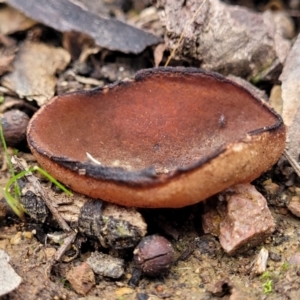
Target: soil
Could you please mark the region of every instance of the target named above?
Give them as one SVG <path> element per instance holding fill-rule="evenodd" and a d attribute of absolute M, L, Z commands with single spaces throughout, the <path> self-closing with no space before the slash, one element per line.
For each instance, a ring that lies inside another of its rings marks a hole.
<path fill-rule="evenodd" d="M 169 237 L 176 252 L 176 258 L 184 258 L 175 263 L 171 268 L 169 274 L 155 278 L 142 277 L 137 287 L 133 288 L 128 285 L 129 280 L 132 275 L 132 259 L 127 259 L 126 271 L 124 276 L 118 280 L 96 277 L 97 284 L 88 294 L 87 299 L 214 299 L 300 299 L 300 265 L 293 265 L 289 263 L 289 258 L 299 252 L 299 219 L 291 215 L 285 208 L 271 207 L 272 214 L 276 220 L 277 228 L 275 233 L 263 244 L 242 254 L 231 257 L 225 254 L 216 238 L 199 233 L 200 223 L 200 212 L 195 213 L 198 207 L 159 212 L 160 217 L 165 217 L 175 228 L 179 235 L 178 241 Z M 48 277 L 49 258 L 55 251 L 53 245 L 49 244 L 45 245 L 40 243 L 35 236 L 31 237 L 23 237 L 37 225 L 31 224 L 30 220 L 25 224 L 1 225 L 0 248 L 5 250 L 11 256 L 11 264 L 15 270 L 23 279 L 22 285 L 2 299 L 78 299 L 79 295 L 74 292 L 65 278 L 66 272 L 71 268 L 86 260 L 93 248 L 87 246 L 82 249 L 80 256 L 71 263 L 61 263 L 53 267 L 52 276 Z M 267 271 L 261 275 L 254 275 L 250 268 L 262 246 L 268 249 L 270 257 L 267 264 Z M 149 231 L 160 232 L 162 231 L 152 226 Z M 157 211 L 150 211 L 150 217 L 157 215 Z"/>

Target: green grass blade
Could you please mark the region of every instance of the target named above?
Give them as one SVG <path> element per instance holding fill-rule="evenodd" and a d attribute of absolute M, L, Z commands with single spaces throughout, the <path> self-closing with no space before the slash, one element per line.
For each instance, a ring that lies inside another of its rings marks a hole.
<path fill-rule="evenodd" d="M 44 176 L 50 181 L 53 183 L 68 195 L 71 196 L 73 196 L 72 192 L 71 192 L 67 189 L 53 177 L 51 175 L 41 168 L 37 166 L 36 166 L 32 168 L 34 169 L 34 170 L 39 172 Z"/>
<path fill-rule="evenodd" d="M 9 168 L 10 172 L 13 178 L 15 175 L 14 169 L 9 156 L 5 139 L 3 132 L 3 129 L 1 121 L 0 122 L 0 137 L 4 150 L 5 155 Z M 15 195 L 17 195 L 19 197 L 21 194 L 21 192 L 18 184 L 16 184 L 15 187 Z"/>

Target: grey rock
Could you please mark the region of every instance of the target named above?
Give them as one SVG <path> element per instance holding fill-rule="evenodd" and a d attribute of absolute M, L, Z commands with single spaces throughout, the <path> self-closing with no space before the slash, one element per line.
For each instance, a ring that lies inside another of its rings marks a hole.
<path fill-rule="evenodd" d="M 178 41 L 183 31 L 184 33 L 182 41 L 175 54 L 175 59 L 197 59 L 201 64 L 201 68 L 217 71 L 225 75 L 232 74 L 256 81 L 269 76 L 272 72 L 276 78 L 281 69 L 290 48 L 291 42 L 286 38 L 288 35 L 285 29 L 285 23 L 276 21 L 279 17 L 270 12 L 261 13 L 257 13 L 243 7 L 235 5 L 228 5 L 218 0 L 208 0 L 205 2 L 197 0 L 186 1 L 160 0 L 153 1 L 157 8 L 162 23 L 166 29 L 165 40 L 169 49 L 172 50 L 177 47 Z M 197 10 L 198 14 L 194 17 Z"/>
<path fill-rule="evenodd" d="M 22 280 L 22 279 L 14 270 L 9 263 L 9 258 L 8 254 L 4 251 L 0 249 L 0 296 L 6 295 L 15 289 L 19 286 Z"/>
<path fill-rule="evenodd" d="M 120 278 L 124 273 L 124 260 L 117 258 L 115 258 L 109 255 L 98 252 L 93 252 L 89 258 L 87 260 L 88 265 L 89 265 L 96 274 L 112 278 Z"/>
<path fill-rule="evenodd" d="M 287 207 L 291 213 L 298 217 L 300 217 L 300 200 L 299 196 L 293 196 L 290 201 L 287 205 Z"/>

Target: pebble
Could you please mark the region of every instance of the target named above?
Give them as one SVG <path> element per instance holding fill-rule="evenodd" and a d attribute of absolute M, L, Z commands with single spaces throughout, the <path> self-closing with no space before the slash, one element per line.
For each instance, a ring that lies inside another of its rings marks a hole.
<path fill-rule="evenodd" d="M 227 204 L 227 213 L 220 227 L 220 235 L 219 237 L 221 246 L 227 253 L 232 255 L 241 250 L 245 251 L 264 242 L 264 240 L 274 232 L 275 228 L 275 222 L 267 205 L 267 202 L 263 195 L 258 192 L 253 185 L 247 184 L 241 184 L 233 187 L 234 193 L 230 193 L 226 196 Z"/>
<path fill-rule="evenodd" d="M 32 239 L 34 235 L 33 236 L 33 232 L 29 231 L 25 231 L 27 232 L 23 232 L 23 236 L 28 239 Z"/>
<path fill-rule="evenodd" d="M 120 278 L 124 273 L 124 261 L 123 259 L 115 258 L 109 255 L 101 253 L 96 251 L 91 254 L 91 255 L 87 260 L 87 262 L 96 274 L 112 278 Z"/>
<path fill-rule="evenodd" d="M 220 216 L 222 218 L 221 222 L 218 218 L 214 217 L 219 225 L 219 240 L 222 247 L 227 254 L 232 255 L 237 253 L 244 252 L 264 242 L 275 230 L 275 222 L 267 205 L 267 202 L 263 195 L 258 192 L 252 184 L 240 184 L 234 186 L 222 193 L 224 196 L 227 203 L 226 209 L 222 209 Z M 209 227 L 205 227 L 204 232 L 209 233 Z M 204 214 L 203 218 L 207 218 L 207 216 L 212 215 L 212 213 L 208 214 L 210 215 Z M 221 211 L 215 208 L 211 207 L 211 209 L 219 212 Z M 205 224 L 210 223 L 206 220 L 204 223 L 202 218 L 202 223 Z M 215 228 L 215 225 L 210 227 Z M 215 229 L 212 234 L 216 232 Z"/>
<path fill-rule="evenodd" d="M 43 250 L 45 257 L 46 255 L 46 260 L 48 261 L 52 258 L 53 258 L 56 253 L 57 250 L 55 248 L 51 247 L 48 247 Z"/>
<path fill-rule="evenodd" d="M 281 255 L 278 254 L 273 252 L 270 252 L 269 255 L 270 259 L 276 262 L 282 261 L 281 260 Z"/>
<path fill-rule="evenodd" d="M 134 290 L 131 288 L 127 287 L 123 287 L 118 289 L 115 291 L 116 298 L 118 299 L 122 299 L 124 295 L 126 295 L 134 293 Z"/>
<path fill-rule="evenodd" d="M 271 179 L 269 179 L 264 182 L 263 183 L 264 189 L 269 193 L 273 195 L 277 193 L 279 190 L 280 186 L 278 185 L 279 184 L 273 183 Z"/>
<path fill-rule="evenodd" d="M 291 213 L 298 217 L 300 217 L 300 197 L 298 196 L 293 196 L 287 206 L 287 207 Z"/>
<path fill-rule="evenodd" d="M 11 245 L 17 245 L 21 243 L 22 239 L 22 232 L 17 232 L 10 240 Z"/>
<path fill-rule="evenodd" d="M 80 265 L 73 268 L 69 271 L 67 272 L 66 277 L 67 279 L 70 283 L 72 287 L 78 294 L 82 295 L 86 295 L 91 289 L 95 284 L 95 277 L 93 272 L 89 265 L 85 262 L 84 262 L 80 264 Z"/>
<path fill-rule="evenodd" d="M 0 298 L 2 298 L 1 296 L 5 295 L 17 288 L 20 284 L 22 280 L 22 278 L 17 274 L 9 263 L 10 258 L 8 254 L 0 248 Z"/>
<path fill-rule="evenodd" d="M 296 265 L 300 265 L 300 252 L 297 252 L 295 253 L 290 257 L 288 261 L 290 263 L 288 264 Z"/>

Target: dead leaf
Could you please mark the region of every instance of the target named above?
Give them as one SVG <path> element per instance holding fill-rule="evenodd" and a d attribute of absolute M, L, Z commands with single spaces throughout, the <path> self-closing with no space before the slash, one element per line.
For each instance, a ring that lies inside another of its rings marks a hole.
<path fill-rule="evenodd" d="M 32 26 L 36 24 L 36 22 L 30 19 L 23 14 L 17 10 L 13 8 L 8 6 L 4 6 L 4 7 L 0 9 L 0 33 L 5 34 L 11 34 L 19 31 L 23 31 L 28 29 L 32 27 Z"/>
<path fill-rule="evenodd" d="M 94 39 L 97 45 L 112 50 L 117 50 L 126 53 L 140 53 L 148 46 L 156 44 L 162 40 L 158 37 L 148 32 L 139 29 L 114 19 L 104 18 L 95 14 L 91 11 L 81 5 L 77 5 L 72 1 L 67 0 L 63 1 L 57 0 L 41 0 L 37 1 L 33 0 L 7 0 L 8 3 L 32 18 L 59 31 L 67 32 L 68 31 L 77 31 L 89 35 Z"/>
<path fill-rule="evenodd" d="M 90 48 L 95 48 L 93 39 L 86 35 L 78 32 L 70 31 L 72 32 L 65 32 L 63 35 L 63 39 L 62 44 L 63 42 L 63 46 L 71 55 L 73 60 L 77 60 L 78 58 L 85 49 Z"/>
<path fill-rule="evenodd" d="M 61 48 L 57 48 L 41 43 L 26 42 L 22 44 L 13 64 L 14 68 L 14 71 L 6 75 L 2 79 L 2 85 L 16 92 L 21 98 L 25 98 L 28 100 L 36 100 L 39 106 L 41 106 L 48 100 L 54 96 L 57 79 L 56 79 L 55 74 L 60 71 L 64 70 L 70 61 L 70 54 L 65 50 Z"/>

